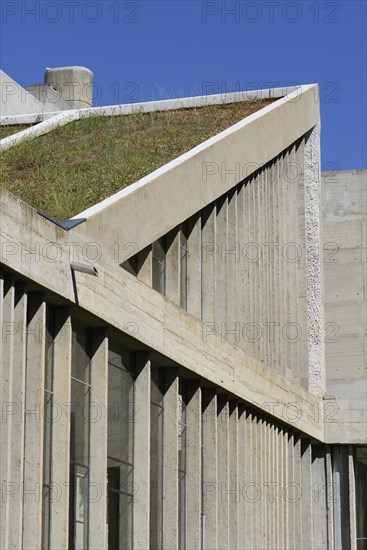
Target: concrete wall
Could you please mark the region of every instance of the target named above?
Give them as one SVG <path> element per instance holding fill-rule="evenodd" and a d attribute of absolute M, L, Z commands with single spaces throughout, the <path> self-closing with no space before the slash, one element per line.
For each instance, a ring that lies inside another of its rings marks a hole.
<path fill-rule="evenodd" d="M 326 438 L 331 442 L 348 443 L 365 443 L 367 439 L 367 342 L 366 338 L 367 284 L 367 200 L 366 196 L 367 182 L 367 170 L 324 173 L 322 180 L 322 214 L 323 218 L 324 270 L 325 336 L 327 387 L 327 394 L 331 397 L 325 403 L 325 422 Z"/>
<path fill-rule="evenodd" d="M 229 342 L 243 350 L 266 367 L 288 378 L 298 385 L 309 388 L 308 329 L 307 305 L 306 246 L 304 176 L 305 147 L 309 137 L 303 137 L 261 169 L 189 219 L 187 229 L 182 224 L 165 236 L 167 282 L 165 296 L 180 306 L 180 288 L 187 282 L 187 303 L 183 307 L 202 322 L 204 340 L 209 342 L 214 335 L 220 335 L 222 342 Z M 140 252 L 122 265 L 131 269 L 133 264 L 138 278 L 152 287 L 154 277 L 151 269 L 148 278 L 145 263 L 139 261 Z M 182 272 L 180 261 L 182 248 L 179 237 L 183 230 L 187 233 L 187 255 L 188 271 Z"/>
<path fill-rule="evenodd" d="M 2 322 L 1 387 L 3 406 L 1 458 L 2 491 L 1 508 L 1 548 L 23 550 L 38 548 L 69 549 L 69 530 L 74 516 L 68 514 L 75 494 L 70 480 L 73 433 L 70 429 L 71 421 L 88 439 L 88 456 L 78 459 L 88 466 L 88 481 L 78 508 L 78 521 L 85 522 L 75 535 L 79 547 L 104 550 L 107 546 L 107 485 L 109 438 L 112 433 L 114 456 L 122 461 L 130 456 L 129 475 L 121 477 L 120 491 L 131 496 L 120 509 L 121 547 L 144 550 L 162 548 L 173 550 L 180 548 L 218 550 L 286 549 L 343 550 L 356 548 L 355 491 L 352 448 L 315 445 L 304 434 L 228 393 L 219 385 L 209 384 L 190 369 L 164 365 L 155 353 L 130 347 L 120 329 L 87 325 L 88 341 L 75 338 L 75 330 L 84 331 L 79 308 L 71 310 L 37 285 L 29 285 L 4 269 L 0 274 L 0 317 Z M 109 379 L 109 368 L 129 364 L 132 389 L 121 404 L 115 378 Z M 88 365 L 87 394 L 84 387 L 77 400 L 73 388 L 84 364 Z M 88 394 L 90 398 L 80 408 L 80 397 Z"/>

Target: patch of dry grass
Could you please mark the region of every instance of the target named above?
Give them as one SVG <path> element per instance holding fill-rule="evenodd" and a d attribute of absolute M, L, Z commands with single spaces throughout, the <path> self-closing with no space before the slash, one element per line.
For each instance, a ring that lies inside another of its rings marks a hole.
<path fill-rule="evenodd" d="M 58 220 L 67 219 L 136 181 L 249 115 L 269 104 L 272 99 L 226 105 L 218 105 L 172 111 L 134 114 L 116 117 L 99 117 L 80 120 L 54 130 L 50 133 L 19 145 L 2 153 L 1 185 L 37 209 Z"/>

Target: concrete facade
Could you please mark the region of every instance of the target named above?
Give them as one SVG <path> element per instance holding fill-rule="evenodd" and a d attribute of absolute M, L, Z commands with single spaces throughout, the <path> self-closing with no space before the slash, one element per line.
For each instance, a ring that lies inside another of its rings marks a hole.
<path fill-rule="evenodd" d="M 329 175 L 320 178 L 318 89 L 315 85 L 303 87 L 237 124 L 98 205 L 78 215 L 87 221 L 67 232 L 4 190 L 0 190 L 0 287 L 2 428 L 1 435 L 1 548 L 179 549 L 364 549 L 367 535 L 364 498 L 367 488 L 367 443 L 362 383 L 366 380 L 361 352 L 366 318 L 358 317 L 356 354 L 349 353 L 353 308 L 362 312 L 365 289 L 362 228 L 366 218 L 360 203 L 366 173 L 340 173 L 330 187 Z M 326 263 L 330 235 L 338 235 L 341 266 Z M 344 329 L 338 349 L 330 348 L 328 325 L 334 319 Z M 342 283 L 348 275 L 352 254 L 357 267 L 349 289 Z M 91 261 L 88 249 L 98 250 L 98 260 Z M 337 406 L 340 415 L 332 415 L 330 406 Z M 356 393 L 351 407 L 350 388 Z"/>
<path fill-rule="evenodd" d="M 367 170 L 323 173 L 322 207 L 324 254 L 325 307 L 326 337 L 327 393 L 330 397 L 328 408 L 329 421 L 326 425 L 329 442 L 362 444 L 367 438 L 367 334 L 366 330 L 367 258 Z M 332 422 L 337 418 L 339 422 Z"/>

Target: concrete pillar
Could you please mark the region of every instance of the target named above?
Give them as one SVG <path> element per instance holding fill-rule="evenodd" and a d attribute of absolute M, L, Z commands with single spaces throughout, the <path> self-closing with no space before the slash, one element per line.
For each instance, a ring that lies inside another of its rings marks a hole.
<path fill-rule="evenodd" d="M 90 454 L 89 509 L 89 515 L 91 519 L 89 525 L 89 540 L 94 550 L 104 550 L 107 545 L 107 445 L 108 423 L 108 342 L 105 329 L 94 329 L 92 337 L 91 379 L 90 420 Z"/>
<path fill-rule="evenodd" d="M 239 547 L 239 539 L 238 535 L 240 503 L 239 482 L 239 463 L 238 442 L 239 438 L 238 431 L 238 407 L 236 403 L 230 403 L 229 408 L 229 462 L 229 547 L 230 549 Z"/>
<path fill-rule="evenodd" d="M 177 228 L 169 232 L 166 238 L 167 247 L 166 258 L 166 297 L 177 305 L 180 305 L 180 233 Z"/>
<path fill-rule="evenodd" d="M 240 224 L 238 227 L 239 235 L 241 235 L 241 221 L 243 225 L 242 238 L 239 236 L 240 252 L 240 260 L 239 264 L 242 281 L 243 303 L 240 309 L 240 326 L 241 330 L 240 347 L 251 354 L 252 352 L 252 345 L 247 341 L 242 332 L 244 326 L 253 321 L 252 312 L 253 305 L 251 292 L 252 288 L 251 271 L 254 268 L 248 260 L 248 246 L 251 241 L 250 235 L 251 225 L 251 204 L 250 199 L 251 195 L 250 190 L 251 182 L 246 182 L 241 189 L 238 199 L 238 220 Z M 242 209 L 242 215 L 239 214 Z"/>
<path fill-rule="evenodd" d="M 202 403 L 203 410 L 202 421 L 202 477 L 203 481 L 202 512 L 202 546 L 203 550 L 213 550 L 218 548 L 218 482 L 217 459 L 217 395 L 211 390 L 203 390 Z"/>
<path fill-rule="evenodd" d="M 199 319 L 201 319 L 201 284 L 202 270 L 201 266 L 202 262 L 201 257 L 201 219 L 200 215 L 194 215 L 188 221 L 188 237 L 187 241 L 188 251 L 188 273 L 187 306 L 187 311 Z"/>
<path fill-rule="evenodd" d="M 249 310 L 250 312 L 249 323 L 258 323 L 258 293 L 257 270 L 256 264 L 253 260 L 253 256 L 256 256 L 256 250 L 249 246 L 247 253 L 249 268 Z M 248 243 L 258 243 L 257 228 L 257 199 L 256 188 L 258 184 L 258 176 L 255 174 L 251 179 L 248 185 L 248 205 L 249 227 Z M 250 352 L 251 356 L 257 359 L 259 358 L 258 347 L 258 342 L 251 340 L 246 334 L 247 345 Z"/>
<path fill-rule="evenodd" d="M 237 186 L 236 209 L 236 249 L 237 255 L 235 264 L 236 276 L 236 298 L 235 321 L 239 323 L 240 335 L 237 345 L 243 349 L 245 349 L 245 342 L 242 334 L 242 330 L 246 322 L 248 313 L 246 309 L 247 288 L 248 282 L 248 262 L 245 262 L 244 254 L 246 240 L 245 227 L 245 184 L 242 183 Z"/>
<path fill-rule="evenodd" d="M 277 534 L 278 524 L 276 520 L 276 513 L 277 507 L 276 498 L 277 492 L 274 488 L 271 493 L 269 489 L 269 492 L 271 496 L 269 500 L 270 517 L 269 522 L 269 529 L 270 533 L 269 540 L 269 548 L 277 548 Z M 276 437 L 276 425 L 272 420 L 270 430 L 270 453 L 271 459 L 269 469 L 268 482 L 274 485 L 276 482 Z"/>
<path fill-rule="evenodd" d="M 10 470 L 11 426 L 11 416 L 15 409 L 12 403 L 12 385 L 13 363 L 14 314 L 15 287 L 11 277 L 1 278 L 1 311 L 2 315 L 1 336 L 2 354 L 0 355 L 1 377 L 1 396 L 2 404 L 8 413 L 2 420 L 1 433 L 1 459 L 0 463 L 1 469 L 1 479 L 3 484 L 2 491 L 2 497 L 0 501 L 1 513 L 0 548 L 7 548 L 9 539 L 10 503 L 7 493 L 14 490 L 16 491 L 17 487 L 11 485 Z M 4 483 L 7 484 L 5 489 Z M 4 495 L 4 488 L 6 492 Z"/>
<path fill-rule="evenodd" d="M 228 193 L 227 206 L 227 229 L 226 248 L 224 257 L 226 269 L 226 288 L 227 300 L 226 309 L 227 329 L 231 331 L 235 330 L 235 324 L 238 320 L 237 315 L 237 302 L 238 298 L 237 287 L 237 266 L 238 254 L 237 231 L 237 194 L 235 188 Z M 237 332 L 234 334 L 228 333 L 227 340 L 238 345 L 237 340 Z"/>
<path fill-rule="evenodd" d="M 67 67 L 53 68 L 46 69 L 44 79 L 45 84 L 53 86 L 64 100 L 68 102 L 72 109 L 78 109 L 87 108 L 92 106 L 93 92 L 93 73 L 88 69 L 84 67 L 72 66 Z"/>
<path fill-rule="evenodd" d="M 274 439 L 273 458 L 274 462 L 273 469 L 273 477 L 272 481 L 274 484 L 274 498 L 275 520 L 275 548 L 282 548 L 281 523 L 282 516 L 281 511 L 281 501 L 280 490 L 281 478 L 280 474 L 281 468 L 281 460 L 279 440 L 280 428 L 279 424 L 275 422 Z"/>
<path fill-rule="evenodd" d="M 229 548 L 229 501 L 230 497 L 228 493 L 229 489 L 229 404 L 226 396 L 221 395 L 217 397 L 217 461 L 218 499 L 218 534 L 217 545 L 218 549 L 225 550 Z"/>
<path fill-rule="evenodd" d="M 267 489 L 266 484 L 268 482 L 267 475 L 267 458 L 266 449 L 267 451 L 266 442 L 266 418 L 262 416 L 259 427 L 260 429 L 261 445 L 261 477 L 260 481 L 262 489 L 263 488 L 261 501 L 262 523 L 262 547 L 267 549 L 268 543 L 268 536 L 269 524 L 268 517 L 269 497 L 269 493 Z"/>
<path fill-rule="evenodd" d="M 285 324 L 286 311 L 284 275 L 285 265 L 283 252 L 284 238 L 283 230 L 284 222 L 283 207 L 284 209 L 284 192 L 282 182 L 282 178 L 284 159 L 284 153 L 278 157 L 278 158 L 272 169 L 274 216 L 274 234 L 273 241 L 280 244 L 275 247 L 274 266 L 275 264 L 275 285 L 276 291 L 274 296 L 275 300 L 275 310 L 274 321 L 279 324 L 275 330 L 276 338 L 276 370 L 280 373 L 289 376 L 289 368 L 287 371 L 287 365 L 285 352 L 286 344 L 282 331 Z"/>
<path fill-rule="evenodd" d="M 217 199 L 215 208 L 216 216 L 216 241 L 217 247 L 215 281 L 216 285 L 215 316 L 215 321 L 218 325 L 220 330 L 223 322 L 225 330 L 228 330 L 227 319 L 227 257 L 226 253 L 227 245 L 227 227 L 228 205 L 228 199 L 226 195 Z"/>
<path fill-rule="evenodd" d="M 42 293 L 31 293 L 28 297 L 27 341 L 25 414 L 24 478 L 23 501 L 23 549 L 40 548 L 42 539 L 42 502 L 43 468 L 44 436 L 43 430 L 44 422 L 44 390 L 45 368 L 46 314 L 46 305 Z"/>
<path fill-rule="evenodd" d="M 284 433 L 284 428 L 280 425 L 278 429 L 278 484 L 279 482 L 277 493 L 278 493 L 279 511 L 279 548 L 286 548 L 286 529 L 284 520 L 285 510 L 285 502 L 283 492 L 284 487 L 285 483 L 284 468 L 284 462 L 285 462 L 283 441 Z"/>
<path fill-rule="evenodd" d="M 244 547 L 246 550 L 250 550 L 254 547 L 253 540 L 254 542 L 252 527 L 254 515 L 253 508 L 254 508 L 253 499 L 253 487 L 254 481 L 253 470 L 255 463 L 253 455 L 254 440 L 253 435 L 253 412 L 247 409 L 246 414 L 245 443 L 246 455 L 245 483 L 244 487 L 245 509 L 245 543 Z"/>
<path fill-rule="evenodd" d="M 313 547 L 322 550 L 326 550 L 329 548 L 328 541 L 327 516 L 328 515 L 326 498 L 329 492 L 328 490 L 326 476 L 326 451 L 324 445 L 314 445 L 312 451 L 312 503 L 313 543 Z"/>
<path fill-rule="evenodd" d="M 246 411 L 243 406 L 238 405 L 238 427 L 237 454 L 238 476 L 238 507 L 237 516 L 238 550 L 245 550 L 246 526 L 246 469 L 248 468 L 247 459 L 249 450 L 246 446 L 246 430 L 247 426 L 246 419 Z"/>
<path fill-rule="evenodd" d="M 266 240 L 265 235 L 265 228 L 266 220 L 264 200 L 264 185 L 265 173 L 263 168 L 258 176 L 255 194 L 256 192 L 256 222 L 255 226 L 256 236 L 256 241 L 259 252 L 259 258 L 257 263 L 256 261 L 257 281 L 257 304 L 256 321 L 260 327 L 261 333 L 256 343 L 257 353 L 257 358 L 260 360 L 265 361 L 265 345 L 266 339 L 263 334 L 264 324 L 268 320 L 266 317 L 266 273 L 265 248 L 263 244 Z"/>
<path fill-rule="evenodd" d="M 261 484 L 261 448 L 260 450 L 261 442 L 259 428 L 259 413 L 254 411 L 252 419 L 252 478 L 253 484 L 251 493 L 251 502 L 252 516 L 251 520 L 252 532 L 252 543 L 254 548 L 261 548 L 262 544 L 262 522 L 261 509 L 263 494 L 263 487 Z"/>
<path fill-rule="evenodd" d="M 186 475 L 186 546 L 191 550 L 199 550 L 201 547 L 201 527 L 202 489 L 201 485 L 202 473 L 201 457 L 202 453 L 201 444 L 202 439 L 201 404 L 201 389 L 198 381 L 192 381 L 187 382 L 188 390 L 186 416 L 187 425 Z"/>
<path fill-rule="evenodd" d="M 313 530 L 312 523 L 312 493 L 311 489 L 312 483 L 311 458 L 311 445 L 309 440 L 302 440 L 301 459 L 301 472 L 302 480 L 301 484 L 302 490 L 302 542 L 303 548 L 313 548 L 312 531 Z"/>
<path fill-rule="evenodd" d="M 133 519 L 133 548 L 136 550 L 145 550 L 149 548 L 150 540 L 149 526 L 150 504 L 150 410 L 151 378 L 151 364 L 148 353 L 142 352 L 137 355 L 137 368 L 135 384 L 135 413 L 134 436 L 134 483 L 138 490 L 138 497 L 134 500 Z"/>
<path fill-rule="evenodd" d="M 295 540 L 295 544 L 294 548 L 297 550 L 303 550 L 304 547 L 302 539 L 302 503 L 303 495 L 302 491 L 301 462 L 301 440 L 298 434 L 294 434 L 294 451 L 293 476 L 295 488 L 300 488 L 299 494 L 296 500 L 294 508 Z"/>
<path fill-rule="evenodd" d="M 201 238 L 201 267 L 202 275 L 201 279 L 202 313 L 202 322 L 215 323 L 216 303 L 216 266 L 218 254 L 217 250 L 218 246 L 216 238 L 216 208 L 212 205 L 210 205 L 202 211 L 201 218 L 201 225 L 202 229 Z"/>
<path fill-rule="evenodd" d="M 330 446 L 326 446 L 326 495 L 327 517 L 328 524 L 327 528 L 328 534 L 328 550 L 335 550 L 334 531 L 334 496 L 335 492 L 333 478 L 333 470 L 331 450 Z"/>
<path fill-rule="evenodd" d="M 179 381 L 176 369 L 172 368 L 165 371 L 165 391 L 163 399 L 163 405 L 164 409 L 163 416 L 163 507 L 163 550 L 174 550 L 178 548 L 178 399 Z"/>
<path fill-rule="evenodd" d="M 351 550 L 357 550 L 357 540 L 356 517 L 356 493 L 355 480 L 354 459 L 353 446 L 349 445 L 348 448 L 348 465 L 349 505 L 349 511 L 350 519 L 349 517 L 350 537 L 350 546 Z"/>
<path fill-rule="evenodd" d="M 24 427 L 23 406 L 25 399 L 26 332 L 27 296 L 23 284 L 17 284 L 15 288 L 14 313 L 14 326 L 13 349 L 11 384 L 11 401 L 16 408 L 15 414 L 11 415 L 10 426 L 11 433 L 10 438 L 8 479 L 14 486 L 17 490 L 8 496 L 7 503 L 9 507 L 8 520 L 8 544 L 6 548 L 17 550 L 22 547 L 23 498 L 24 462 Z"/>
<path fill-rule="evenodd" d="M 286 493 L 289 482 L 289 476 L 288 478 L 289 468 L 289 457 L 288 438 L 288 434 L 289 430 L 285 428 L 283 430 L 283 484 L 281 488 L 281 495 L 283 506 L 283 518 L 284 540 L 284 548 L 291 550 L 292 546 L 289 539 L 289 510 L 287 498 Z"/>
<path fill-rule="evenodd" d="M 298 487 L 293 486 L 295 482 L 294 467 L 294 463 L 295 459 L 294 454 L 294 436 L 292 432 L 288 430 L 288 440 L 287 444 L 288 448 L 288 484 L 286 493 L 286 497 L 288 513 L 288 545 L 289 550 L 295 549 L 295 540 L 297 535 L 297 531 L 295 527 L 295 496 L 298 492 Z"/>
<path fill-rule="evenodd" d="M 137 278 L 142 282 L 146 284 L 152 288 L 152 254 L 151 245 L 138 252 L 137 259 L 138 266 L 137 264 L 138 273 Z"/>
<path fill-rule="evenodd" d="M 72 334 L 69 308 L 57 308 L 55 312 L 54 372 L 54 401 L 56 418 L 54 418 L 52 436 L 52 452 L 53 460 L 57 460 L 57 467 L 53 468 L 52 487 L 50 549 L 57 550 L 68 548 L 68 541 L 69 487 L 70 455 L 70 432 L 71 368 L 71 350 Z"/>

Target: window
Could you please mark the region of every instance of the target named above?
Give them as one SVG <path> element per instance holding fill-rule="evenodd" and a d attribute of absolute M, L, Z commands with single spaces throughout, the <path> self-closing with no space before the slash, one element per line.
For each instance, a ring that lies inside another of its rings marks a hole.
<path fill-rule="evenodd" d="M 46 311 L 46 327 L 45 350 L 45 369 L 44 392 L 44 398 L 43 427 L 44 431 L 43 452 L 43 473 L 42 508 L 42 549 L 48 549 L 50 544 L 50 512 L 52 479 L 51 475 L 52 457 L 51 451 L 52 439 L 52 425 L 53 419 L 52 415 L 53 407 L 53 386 L 54 364 L 54 310 L 48 307 Z"/>
<path fill-rule="evenodd" d="M 152 246 L 152 287 L 159 292 L 164 296 L 166 295 L 166 246 L 165 239 L 163 236 L 162 238 L 154 242 Z"/>
<path fill-rule="evenodd" d="M 112 344 L 109 352 L 108 365 L 108 461 L 107 465 L 108 489 L 108 500 L 107 504 L 108 518 L 108 549 L 113 550 L 120 548 L 131 548 L 132 542 L 132 518 L 134 497 L 133 466 L 134 409 L 134 383 L 135 377 L 131 362 L 131 355 L 119 349 Z"/>
<path fill-rule="evenodd" d="M 70 550 L 88 548 L 88 511 L 89 489 L 89 428 L 90 406 L 90 337 L 89 330 L 82 324 L 73 321 L 72 346 L 71 400 L 70 452 L 70 489 L 69 512 L 69 546 Z"/>

